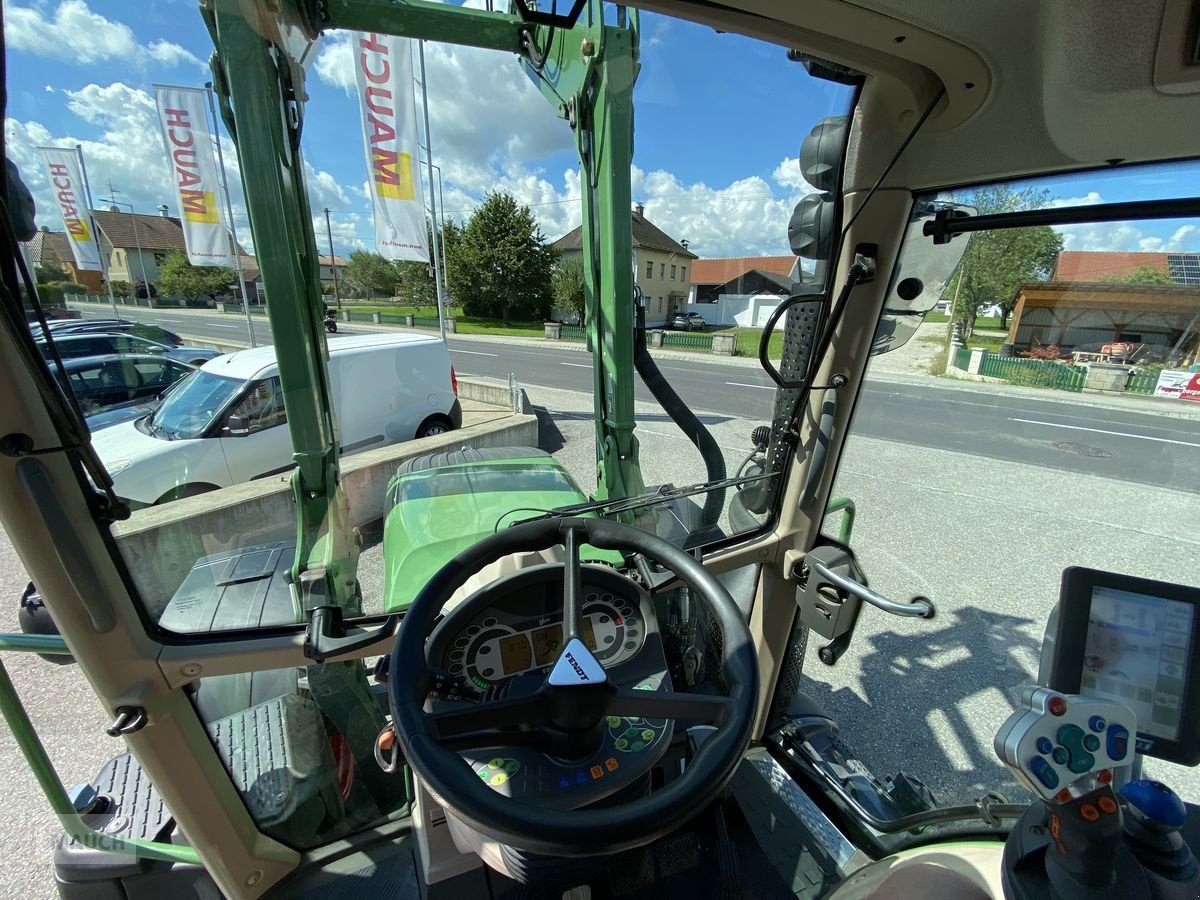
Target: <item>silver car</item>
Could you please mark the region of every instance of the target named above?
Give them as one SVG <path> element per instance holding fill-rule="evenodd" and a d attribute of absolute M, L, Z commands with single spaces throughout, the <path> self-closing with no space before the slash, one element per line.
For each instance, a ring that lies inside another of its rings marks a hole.
<path fill-rule="evenodd" d="M 62 359 L 92 356 L 137 354 L 150 355 L 161 355 L 174 360 L 192 365 L 200 365 L 220 355 L 218 351 L 206 348 L 187 346 L 170 346 L 135 335 L 121 332 L 111 333 L 66 333 L 52 336 L 54 344 Z M 39 341 L 43 354 L 49 356 L 48 343 Z"/>

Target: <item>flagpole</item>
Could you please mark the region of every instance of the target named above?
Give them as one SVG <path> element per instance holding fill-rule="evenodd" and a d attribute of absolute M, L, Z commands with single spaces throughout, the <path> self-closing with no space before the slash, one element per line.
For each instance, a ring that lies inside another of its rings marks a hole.
<path fill-rule="evenodd" d="M 206 82 L 205 87 L 212 119 L 212 134 L 216 143 L 217 153 L 225 199 L 226 212 L 233 241 L 233 250 L 248 331 L 250 346 L 256 347 L 255 333 L 250 311 L 250 299 L 248 295 L 241 258 L 240 246 L 237 239 L 226 172 L 224 164 L 212 82 Z"/>
<path fill-rule="evenodd" d="M 432 228 L 436 229 L 438 222 L 434 187 L 428 100 L 424 51 L 424 41 L 420 40 L 418 44 L 424 120 L 426 160 L 428 167 L 428 175 Z M 436 300 L 440 337 L 444 341 L 446 336 L 443 307 L 443 297 L 437 234 L 431 240 L 435 282 Z"/>
<path fill-rule="evenodd" d="M 101 269 L 114 315 L 114 318 L 119 318 L 115 301 L 114 293 L 109 275 L 99 231 L 96 225 L 93 212 L 93 200 L 81 145 L 77 144 L 75 149 L 79 160 L 81 172 L 84 182 L 85 191 L 87 195 L 88 214 L 100 259 Z"/>

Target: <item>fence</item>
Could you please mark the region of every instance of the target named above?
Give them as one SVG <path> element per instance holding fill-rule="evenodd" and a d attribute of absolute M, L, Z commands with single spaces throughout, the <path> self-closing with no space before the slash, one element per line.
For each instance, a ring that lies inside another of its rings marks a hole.
<path fill-rule="evenodd" d="M 417 316 L 412 316 L 413 327 L 439 329 L 439 321 L 437 316 Z"/>
<path fill-rule="evenodd" d="M 1082 392 L 1086 378 L 1086 368 L 1046 361 L 1001 356 L 991 353 L 984 353 L 979 374 L 988 377 L 1000 378 L 1015 384 L 1044 387 L 1073 392 Z"/>
<path fill-rule="evenodd" d="M 1150 395 L 1154 393 L 1159 377 L 1159 373 L 1155 372 L 1148 373 L 1131 373 L 1128 377 L 1124 388 L 1124 392 Z"/>
<path fill-rule="evenodd" d="M 953 367 L 963 371 L 967 371 L 971 357 L 971 349 L 962 345 L 955 353 L 952 363 Z"/>
<path fill-rule="evenodd" d="M 698 350 L 712 351 L 713 336 L 709 334 L 685 332 L 672 332 L 663 333 L 662 346 Z"/>
<path fill-rule="evenodd" d="M 578 341 L 581 342 L 586 340 L 586 331 L 583 325 L 562 325 L 560 332 L 560 340 Z"/>

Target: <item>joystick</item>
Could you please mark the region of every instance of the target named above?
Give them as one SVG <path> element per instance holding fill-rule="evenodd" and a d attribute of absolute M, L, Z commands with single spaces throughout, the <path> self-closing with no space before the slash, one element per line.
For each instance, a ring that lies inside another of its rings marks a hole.
<path fill-rule="evenodd" d="M 1190 848 L 1179 833 L 1187 819 L 1186 805 L 1170 788 L 1160 782 L 1148 779 L 1142 779 L 1125 784 L 1119 793 L 1126 802 L 1126 810 L 1124 834 L 1127 844 L 1140 863 L 1146 868 L 1160 876 L 1173 882 L 1194 881 L 1200 878 L 1200 868 Z"/>

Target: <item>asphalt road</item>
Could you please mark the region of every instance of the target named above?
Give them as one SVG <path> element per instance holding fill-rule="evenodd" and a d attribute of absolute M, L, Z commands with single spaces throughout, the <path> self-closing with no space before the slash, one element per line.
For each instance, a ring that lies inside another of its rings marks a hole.
<path fill-rule="evenodd" d="M 983 393 L 977 390 L 870 380 L 863 389 L 852 430 L 858 435 L 1057 469 L 1200 493 L 1200 421 L 1079 405 L 1068 395 L 1046 400 Z M 513 372 L 523 385 L 592 393 L 593 375 L 590 356 L 577 350 L 450 338 L 448 344 L 458 374 L 505 378 Z M 741 418 L 755 424 L 770 422 L 773 414 L 774 385 L 757 367 L 726 364 L 705 357 L 694 362 L 671 359 L 658 360 L 659 368 L 690 408 Z M 245 319 L 233 315 L 186 312 L 122 310 L 122 314 L 159 323 L 170 330 L 215 340 L 246 341 Z M 638 380 L 634 398 L 653 403 L 649 390 Z M 368 326 L 342 326 L 338 334 L 369 333 Z M 86 317 L 109 317 L 104 308 L 83 310 Z M 265 336 L 267 322 L 254 321 L 260 340 Z"/>

